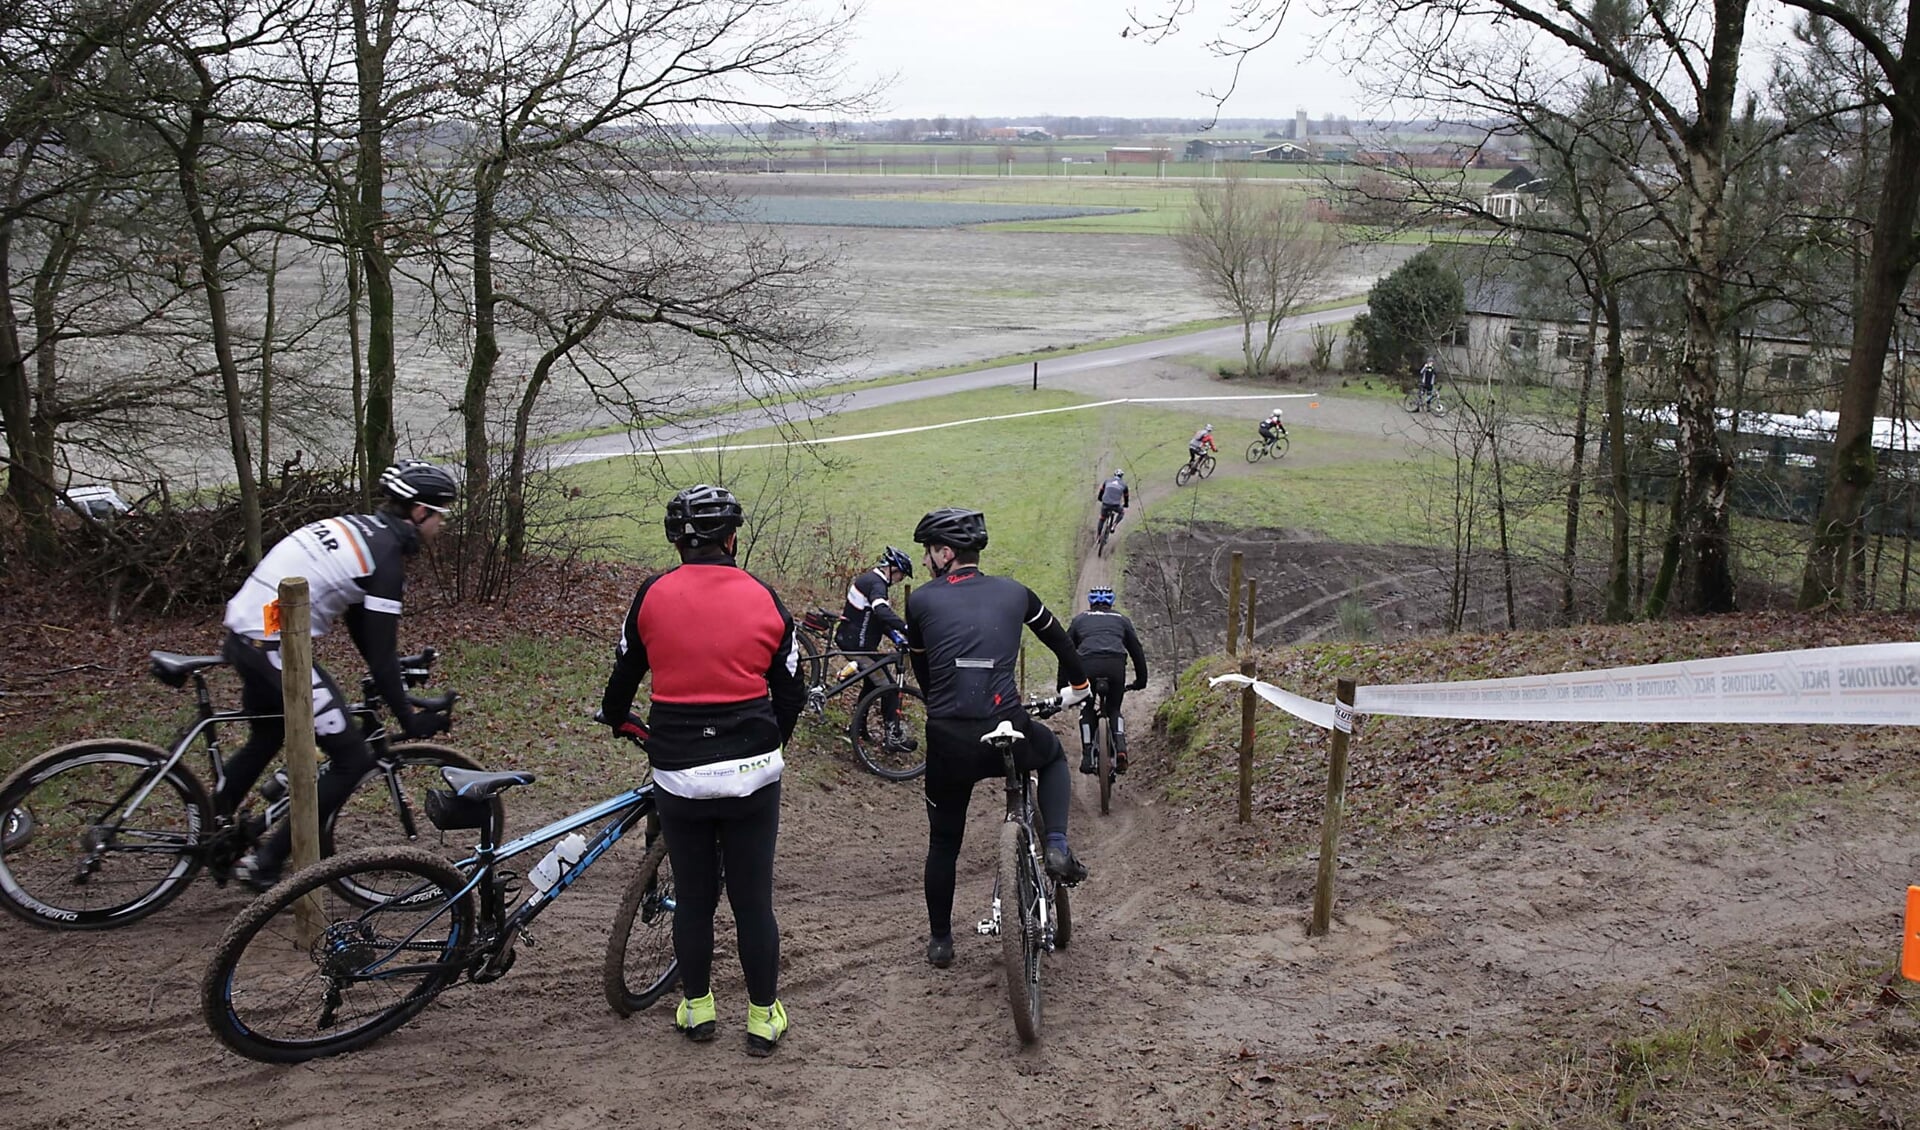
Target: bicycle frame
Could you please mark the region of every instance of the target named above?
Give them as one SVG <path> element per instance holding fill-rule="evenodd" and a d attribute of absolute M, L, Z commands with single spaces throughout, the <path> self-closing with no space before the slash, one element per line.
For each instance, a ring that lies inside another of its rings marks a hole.
<path fill-rule="evenodd" d="M 1028 835 L 1028 851 L 1039 875 L 1046 876 L 1045 862 L 1039 847 L 1044 841 L 1036 829 L 1034 818 L 1032 772 L 1019 769 L 1015 761 L 1014 743 L 1008 742 L 1000 746 L 1005 774 L 1006 810 L 1002 822 L 1015 822 L 1025 825 Z M 988 916 L 977 925 L 976 932 L 981 935 L 998 936 L 1002 928 L 1002 894 L 997 874 Z M 1051 882 L 1038 883 L 1039 919 L 1043 924 L 1053 922 Z M 1054 952 L 1054 941 L 1050 925 L 1043 941 L 1048 952 Z"/>
<path fill-rule="evenodd" d="M 870 665 L 863 665 L 851 674 L 830 682 L 824 680 L 807 688 L 808 706 L 817 711 L 822 710 L 826 701 L 840 694 L 851 687 L 885 671 L 887 680 L 897 685 L 904 685 L 905 653 L 897 651 L 852 652 L 834 650 L 821 653 L 817 660 L 823 673 L 831 660 L 878 656 L 877 660 Z"/>
<path fill-rule="evenodd" d="M 475 979 L 491 979 L 506 972 L 503 964 L 515 938 L 584 874 L 603 854 L 656 809 L 651 781 L 497 846 L 491 843 L 493 832 L 488 829 L 474 854 L 453 865 L 469 875 L 466 883 L 446 901 L 444 908 L 414 928 L 406 937 L 390 947 L 390 954 L 406 951 L 429 927 L 443 919 L 447 909 L 471 892 L 478 894 L 480 934 L 471 945 L 462 947 L 452 961 L 408 966 L 409 976 L 431 969 L 472 969 Z M 505 905 L 506 887 L 498 879 L 498 864 L 603 819 L 607 820 L 576 862 L 565 869 L 545 892 L 537 889 L 508 916 Z M 426 888 L 418 887 L 363 912 L 355 921 L 364 921 L 389 906 L 405 906 L 419 899 Z M 388 960 L 384 957 L 366 965 L 353 979 L 370 981 L 383 979 L 373 975 Z"/>

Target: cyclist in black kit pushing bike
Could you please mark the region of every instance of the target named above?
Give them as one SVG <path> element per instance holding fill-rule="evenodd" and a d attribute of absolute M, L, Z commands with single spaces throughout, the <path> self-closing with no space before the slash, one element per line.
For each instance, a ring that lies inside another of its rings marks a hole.
<path fill-rule="evenodd" d="M 980 740 L 1005 720 L 1024 735 L 1017 751 L 1018 768 L 1039 771 L 1039 803 L 1045 829 L 1044 859 L 1048 873 L 1071 885 L 1088 874 L 1067 845 L 1070 775 L 1057 736 L 1027 714 L 1014 678 L 1023 625 L 1059 657 L 1064 705 L 1077 705 L 1091 693 L 1080 660 L 1064 628 L 1030 589 L 1011 578 L 986 575 L 979 569 L 979 555 L 989 542 L 984 514 L 950 507 L 926 514 L 916 528 L 913 539 L 923 545 L 931 579 L 911 595 L 906 615 L 911 662 L 928 701 L 926 795 L 929 837 L 924 876 L 929 926 L 928 962 L 944 969 L 954 958 L 951 919 L 956 866 L 974 784 L 1005 775 L 1000 753 Z"/>

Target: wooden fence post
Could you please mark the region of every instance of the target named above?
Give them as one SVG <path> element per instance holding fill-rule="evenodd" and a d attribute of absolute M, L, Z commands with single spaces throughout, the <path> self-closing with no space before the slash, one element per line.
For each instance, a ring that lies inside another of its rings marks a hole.
<path fill-rule="evenodd" d="M 1037 391 L 1038 386 L 1039 364 L 1037 360 L 1032 363 L 1032 389 Z"/>
<path fill-rule="evenodd" d="M 1238 654 L 1238 643 L 1241 582 L 1243 571 L 1243 555 L 1241 551 L 1234 551 L 1231 556 L 1230 577 L 1228 599 L 1229 604 L 1226 637 L 1226 649 L 1229 655 Z"/>
<path fill-rule="evenodd" d="M 290 801 L 289 821 L 292 834 L 291 870 L 296 872 L 318 862 L 317 766 L 318 758 L 313 707 L 313 668 L 308 581 L 303 577 L 287 577 L 280 582 L 278 597 L 285 745 Z M 296 904 L 296 937 L 301 946 L 311 946 L 324 926 L 318 900 L 308 897 Z"/>
<path fill-rule="evenodd" d="M 1353 717 L 1352 707 L 1356 688 L 1353 680 L 1340 678 L 1337 682 L 1336 701 L 1336 726 L 1332 735 L 1330 764 L 1325 803 L 1318 870 L 1309 936 L 1324 936 L 1330 927 L 1340 827 L 1344 808 L 1344 792 L 1348 761 L 1348 749 Z"/>
<path fill-rule="evenodd" d="M 1244 825 L 1252 822 L 1252 772 L 1255 737 L 1255 691 L 1250 683 L 1243 687 L 1241 709 L 1241 739 L 1238 770 L 1238 822 Z M 1240 673 L 1250 679 L 1255 675 L 1254 659 L 1250 654 L 1241 660 Z"/>
<path fill-rule="evenodd" d="M 1247 596 L 1245 618 L 1245 631 L 1244 635 L 1248 654 L 1253 654 L 1255 639 L 1255 614 L 1257 590 L 1257 578 L 1248 577 L 1246 583 Z"/>

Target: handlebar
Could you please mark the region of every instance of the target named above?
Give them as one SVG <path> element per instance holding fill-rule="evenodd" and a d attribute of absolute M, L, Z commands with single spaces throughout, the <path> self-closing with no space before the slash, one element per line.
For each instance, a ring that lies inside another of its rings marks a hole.
<path fill-rule="evenodd" d="M 1059 697 L 1036 698 L 1027 701 L 1024 705 L 1029 714 L 1041 718 L 1049 717 L 1059 712 L 1064 708 Z"/>
<path fill-rule="evenodd" d="M 603 711 L 597 708 L 592 715 L 592 721 L 597 724 L 612 727 L 613 736 L 626 741 L 633 745 L 638 746 L 651 735 L 640 715 L 630 711 L 624 724 L 620 726 L 613 726 L 605 717 Z"/>

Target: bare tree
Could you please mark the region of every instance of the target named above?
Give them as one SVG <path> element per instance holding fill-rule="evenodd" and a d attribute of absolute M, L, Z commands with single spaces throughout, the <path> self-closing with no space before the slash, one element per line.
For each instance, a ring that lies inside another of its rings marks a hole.
<path fill-rule="evenodd" d="M 1241 320 L 1244 372 L 1251 376 L 1265 375 L 1274 368 L 1273 350 L 1283 321 L 1321 291 L 1343 246 L 1334 231 L 1311 218 L 1304 199 L 1285 188 L 1277 188 L 1231 175 L 1223 183 L 1198 186 L 1195 191 L 1195 207 L 1175 239 L 1183 261 L 1209 296 Z"/>

